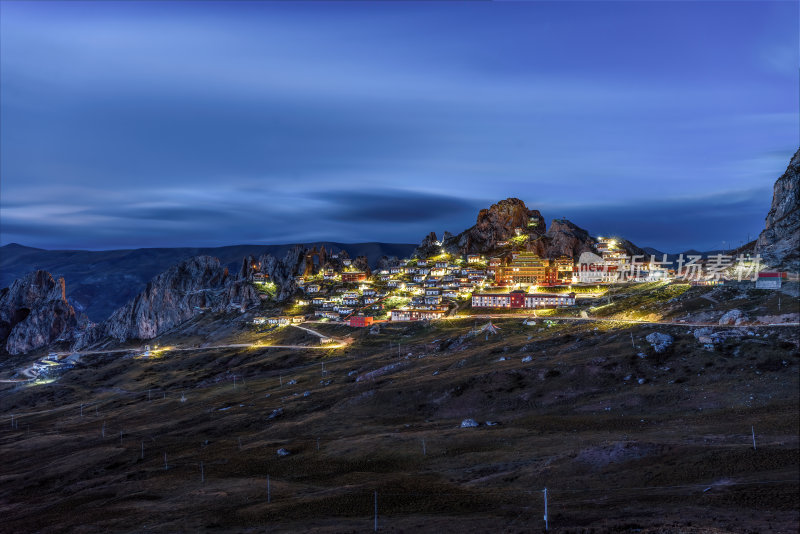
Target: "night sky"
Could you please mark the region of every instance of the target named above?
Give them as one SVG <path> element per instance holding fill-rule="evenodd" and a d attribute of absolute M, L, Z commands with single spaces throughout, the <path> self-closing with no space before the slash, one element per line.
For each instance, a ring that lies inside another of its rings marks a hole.
<path fill-rule="evenodd" d="M 0 178 L 0 242 L 50 248 L 94 249 L 304 242 L 315 240 L 417 242 L 430 231 L 455 233 L 473 224 L 478 210 L 508 196 L 519 197 L 547 218 L 566 217 L 597 235 L 615 234 L 668 252 L 722 248 L 757 236 L 764 223 L 775 181 L 798 146 L 798 2 L 686 2 L 302 3 L 260 2 L 175 2 L 85 3 L 3 2 L 0 8 Z"/>

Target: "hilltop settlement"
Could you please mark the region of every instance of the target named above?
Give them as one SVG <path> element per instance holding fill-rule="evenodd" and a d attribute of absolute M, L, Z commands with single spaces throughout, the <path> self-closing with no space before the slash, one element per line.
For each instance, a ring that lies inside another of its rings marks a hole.
<path fill-rule="evenodd" d="M 566 219 L 554 219 L 548 228 L 542 215 L 517 198 L 505 199 L 479 212 L 475 225 L 458 234 L 427 235 L 409 258 L 381 257 L 371 265 L 366 255 L 353 258 L 343 249 L 296 245 L 281 260 L 269 254 L 245 257 L 237 274 L 207 255 L 187 259 L 151 280 L 142 292 L 98 325 L 74 309 L 66 296 L 65 281 L 42 271 L 33 272 L 0 291 L 0 336 L 9 354 L 20 354 L 55 343 L 74 350 L 156 337 L 203 313 L 247 312 L 251 325 L 282 325 L 310 321 L 335 322 L 363 328 L 382 322 L 428 321 L 472 314 L 520 312 L 540 316 L 577 306 L 582 301 L 596 306 L 582 307 L 581 314 L 591 314 L 609 288 L 621 285 L 652 284 L 671 287 L 679 293 L 682 287 L 744 283 L 764 290 L 778 290 L 785 281 L 798 279 L 800 222 L 798 174 L 800 150 L 775 185 L 772 207 L 760 238 L 736 250 L 702 254 L 673 255 L 649 253 L 620 236 L 594 236 Z"/>

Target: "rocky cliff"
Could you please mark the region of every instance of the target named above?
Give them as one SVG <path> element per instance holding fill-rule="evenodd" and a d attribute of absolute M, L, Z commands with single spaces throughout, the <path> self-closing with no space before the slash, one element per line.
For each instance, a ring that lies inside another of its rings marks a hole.
<path fill-rule="evenodd" d="M 303 247 L 294 247 L 288 251 L 284 260 L 279 260 L 268 254 L 257 259 L 251 256 L 244 259 L 238 275 L 231 275 L 218 259 L 208 256 L 200 256 L 188 259 L 157 276 L 148 283 L 144 291 L 113 313 L 109 319 L 99 325 L 94 339 L 86 338 L 84 345 L 107 335 L 121 341 L 132 339 L 151 339 L 205 311 L 218 312 L 233 310 L 243 311 L 259 304 L 263 296 L 252 284 L 255 273 L 262 273 L 274 284 L 276 300 L 282 301 L 288 299 L 295 290 L 294 276 L 302 271 L 305 256 Z"/>
<path fill-rule="evenodd" d="M 298 245 L 288 250 L 283 259 L 279 259 L 274 256 L 267 254 L 263 255 L 258 258 L 251 257 L 245 258 L 239 279 L 249 281 L 258 273 L 265 275 L 267 279 L 275 284 L 275 300 L 282 302 L 290 298 L 297 289 L 295 277 L 300 276 L 307 272 L 311 273 L 329 260 L 323 249 L 318 259 L 319 265 L 313 265 L 313 258 L 306 253 L 316 249 L 307 249 L 302 246 Z"/>
<path fill-rule="evenodd" d="M 227 309 L 232 305 L 231 292 L 240 297 L 239 288 L 235 288 L 227 269 L 221 266 L 218 259 L 207 256 L 198 256 L 179 263 L 151 280 L 143 291 L 122 307 L 118 309 L 105 321 L 100 325 L 101 332 L 120 341 L 131 339 L 150 339 L 206 310 L 219 311 Z M 255 301 L 240 303 L 244 306 L 258 302 L 257 296 Z"/>
<path fill-rule="evenodd" d="M 79 324 L 78 316 L 65 297 L 65 283 L 63 277 L 56 280 L 47 271 L 39 270 L 14 281 L 11 286 L 0 290 L 0 341 L 4 343 L 7 351 L 12 354 L 19 354 L 43 347 L 55 341 L 67 341 L 72 339 Z"/>
<path fill-rule="evenodd" d="M 785 270 L 796 272 L 800 271 L 800 149 L 791 158 L 789 165 L 784 173 L 774 184 L 772 204 L 766 218 L 765 227 L 756 241 L 755 252 L 761 255 L 763 263 L 770 268 Z"/>
<path fill-rule="evenodd" d="M 528 209 L 524 202 L 515 198 L 509 198 L 479 212 L 476 225 L 455 236 L 445 232 L 440 241 L 434 232 L 425 237 L 415 252 L 416 257 L 429 257 L 440 253 L 443 249 L 448 253 L 459 255 L 473 253 L 492 254 L 501 253 L 504 249 L 498 244 L 521 237 L 520 247 L 546 258 L 554 258 L 565 256 L 576 258 L 585 251 L 596 252 L 596 242 L 587 231 L 565 219 L 556 219 L 552 221 L 550 228 L 546 229 L 545 222 L 539 211 Z M 629 255 L 644 255 L 645 251 L 625 240 L 619 240 L 620 246 L 626 250 Z"/>
<path fill-rule="evenodd" d="M 545 222 L 539 211 L 528 209 L 522 200 L 515 198 L 508 198 L 493 205 L 489 208 L 480 210 L 475 225 L 455 236 L 446 232 L 439 245 L 435 233 L 430 233 L 415 251 L 414 256 L 425 257 L 437 254 L 443 249 L 449 253 L 458 255 L 487 252 L 496 248 L 498 243 L 505 241 L 518 235 L 529 235 L 531 240 L 535 240 L 545 233 Z"/>
<path fill-rule="evenodd" d="M 576 258 L 583 252 L 596 252 L 595 245 L 595 241 L 586 230 L 565 219 L 556 219 L 551 222 L 550 227 L 541 241 L 543 250 L 537 252 L 543 257 L 552 258 L 556 258 L 560 256 L 566 256 Z"/>

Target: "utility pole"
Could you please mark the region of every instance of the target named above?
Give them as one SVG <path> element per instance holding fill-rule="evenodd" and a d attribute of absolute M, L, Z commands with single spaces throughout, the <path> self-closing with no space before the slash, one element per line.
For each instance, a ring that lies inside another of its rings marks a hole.
<path fill-rule="evenodd" d="M 752 435 L 753 445 L 754 450 L 756 450 L 756 443 L 754 431 L 754 426 L 751 426 L 751 431 Z"/>
<path fill-rule="evenodd" d="M 544 511 L 545 531 L 549 530 L 548 511 L 547 489 L 546 486 L 543 491 L 544 497 Z"/>

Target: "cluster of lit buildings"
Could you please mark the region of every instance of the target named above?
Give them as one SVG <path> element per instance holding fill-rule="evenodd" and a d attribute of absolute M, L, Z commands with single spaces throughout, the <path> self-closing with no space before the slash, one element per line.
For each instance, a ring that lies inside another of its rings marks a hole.
<path fill-rule="evenodd" d="M 593 284 L 632 279 L 620 277 L 621 266 L 627 257 L 614 239 L 599 237 L 596 246 L 597 253 L 585 252 L 577 261 L 567 256 L 547 259 L 527 251 L 510 251 L 495 257 L 487 258 L 479 254 L 470 254 L 458 259 L 446 254 L 429 258 L 398 260 L 374 272 L 356 269 L 356 264 L 346 257 L 334 265 L 326 264 L 314 274 L 307 274 L 295 281 L 306 296 L 296 303 L 311 307 L 315 318 L 346 322 L 354 326 L 370 326 L 376 317 L 399 321 L 433 320 L 443 317 L 456 301 L 469 298 L 473 308 L 508 308 L 531 309 L 575 305 L 575 293 L 539 292 L 542 288 L 584 283 Z M 267 324 L 291 324 L 291 317 L 262 318 Z M 648 279 L 666 274 L 647 272 Z M 400 307 L 396 300 L 389 297 L 401 298 Z M 532 287 L 535 291 L 525 292 Z"/>
<path fill-rule="evenodd" d="M 474 293 L 472 296 L 472 308 L 499 308 L 520 309 L 524 308 L 529 309 L 563 307 L 575 305 L 575 293 L 573 292 L 567 294 L 549 293 L 527 293 L 522 290 L 515 290 L 507 293 L 497 292 L 490 292 Z"/>

